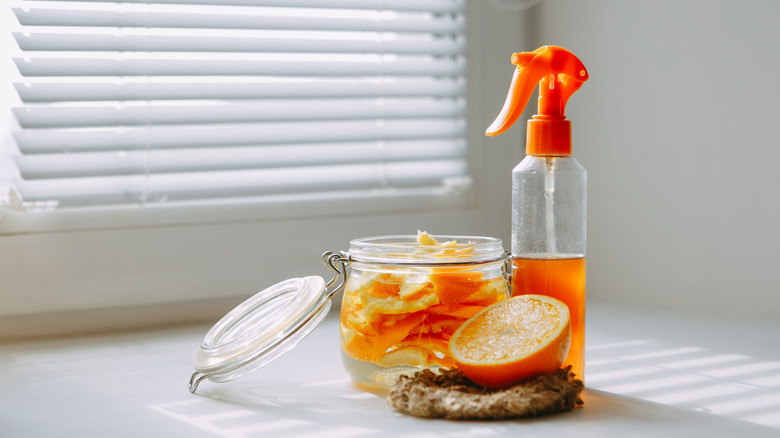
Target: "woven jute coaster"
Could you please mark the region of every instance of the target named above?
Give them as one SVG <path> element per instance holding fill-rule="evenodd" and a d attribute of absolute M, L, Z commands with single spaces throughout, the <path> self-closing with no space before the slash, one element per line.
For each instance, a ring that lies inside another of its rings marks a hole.
<path fill-rule="evenodd" d="M 555 372 L 538 376 L 505 389 L 497 390 L 486 389 L 472 382 L 456 369 L 445 369 L 437 373 L 427 370 L 420 371 L 411 376 L 401 376 L 388 393 L 387 398 L 388 404 L 404 414 L 428 418 L 442 418 L 454 420 L 482 420 L 533 417 L 572 410 L 575 406 L 584 404 L 580 396 L 584 388 L 583 382 L 575 377 L 571 372 L 571 367 L 566 367 Z"/>

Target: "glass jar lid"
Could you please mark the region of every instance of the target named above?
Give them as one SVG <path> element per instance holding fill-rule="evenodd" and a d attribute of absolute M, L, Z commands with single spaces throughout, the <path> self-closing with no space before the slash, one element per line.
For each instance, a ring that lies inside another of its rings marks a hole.
<path fill-rule="evenodd" d="M 285 280 L 259 292 L 229 312 L 209 330 L 193 358 L 193 365 L 196 371 L 190 379 L 189 390 L 194 393 L 200 382 L 207 378 L 215 382 L 227 382 L 249 373 L 266 364 L 292 348 L 314 329 L 328 313 L 331 305 L 324 278 L 316 276 Z"/>

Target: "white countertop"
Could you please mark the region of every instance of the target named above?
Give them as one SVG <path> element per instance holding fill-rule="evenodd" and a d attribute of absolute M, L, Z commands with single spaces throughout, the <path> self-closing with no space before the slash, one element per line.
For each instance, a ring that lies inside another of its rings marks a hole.
<path fill-rule="evenodd" d="M 417 419 L 399 414 L 388 407 L 383 399 L 353 387 L 340 364 L 335 311 L 298 347 L 253 374 L 229 383 L 203 382 L 194 396 L 186 386 L 193 371 L 189 360 L 209 326 L 203 325 L 169 329 L 0 344 L 0 437 L 178 437 L 416 437 L 575 436 L 579 438 L 613 436 L 711 436 L 780 437 L 780 322 L 728 321 L 649 312 L 588 301 L 585 406 L 568 413 L 527 420 L 468 422 Z"/>

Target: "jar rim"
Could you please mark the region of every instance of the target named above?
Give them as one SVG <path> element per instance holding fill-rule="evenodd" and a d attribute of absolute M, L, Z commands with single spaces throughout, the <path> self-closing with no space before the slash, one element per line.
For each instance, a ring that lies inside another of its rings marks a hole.
<path fill-rule="evenodd" d="M 481 236 L 437 235 L 430 236 L 442 243 L 446 242 L 448 246 L 435 246 L 418 244 L 418 235 L 390 235 L 359 238 L 350 241 L 350 247 L 346 254 L 352 262 L 359 262 L 385 264 L 437 265 L 444 264 L 465 264 L 491 262 L 504 260 L 507 254 L 502 246 L 502 242 L 499 238 Z"/>

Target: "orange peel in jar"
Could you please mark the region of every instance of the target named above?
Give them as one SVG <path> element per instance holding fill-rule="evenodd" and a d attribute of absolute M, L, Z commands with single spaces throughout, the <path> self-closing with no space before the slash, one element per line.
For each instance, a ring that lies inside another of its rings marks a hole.
<path fill-rule="evenodd" d="M 398 296 L 392 296 L 385 298 L 377 298 L 369 294 L 360 293 L 359 296 L 364 308 L 360 312 L 365 320 L 370 322 L 379 320 L 384 315 L 392 315 L 413 313 L 423 310 L 439 303 L 438 297 L 433 293 L 422 296 L 416 300 L 406 301 L 401 300 Z"/>
<path fill-rule="evenodd" d="M 388 352 L 376 361 L 377 365 L 384 367 L 404 366 L 425 366 L 429 363 L 430 359 L 428 350 L 419 346 L 407 346 Z"/>
<path fill-rule="evenodd" d="M 431 282 L 436 295 L 445 306 L 452 307 L 466 300 L 476 293 L 481 287 L 488 283 L 482 279 L 483 277 L 482 272 L 477 271 L 473 272 L 444 272 L 431 275 Z"/>

